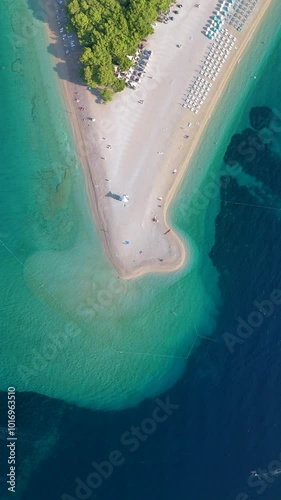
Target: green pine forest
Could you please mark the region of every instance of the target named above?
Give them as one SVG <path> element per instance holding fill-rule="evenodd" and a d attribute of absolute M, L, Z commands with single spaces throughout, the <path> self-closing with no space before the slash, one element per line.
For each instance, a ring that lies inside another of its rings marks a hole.
<path fill-rule="evenodd" d="M 152 24 L 157 20 L 159 13 L 167 11 L 172 0 L 69 0 L 67 8 L 70 21 L 69 29 L 76 32 L 83 49 L 81 58 L 83 78 L 87 84 L 93 88 L 99 88 L 105 102 L 112 100 L 113 93 L 122 91 L 126 85 L 124 81 L 118 79 L 114 74 L 114 65 L 118 65 L 122 71 L 128 70 L 132 63 L 127 55 L 135 55 L 139 42 L 153 33 Z"/>

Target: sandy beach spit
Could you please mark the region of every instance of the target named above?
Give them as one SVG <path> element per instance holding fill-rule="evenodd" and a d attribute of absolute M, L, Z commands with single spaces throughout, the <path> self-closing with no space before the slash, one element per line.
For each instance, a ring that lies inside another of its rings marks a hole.
<path fill-rule="evenodd" d="M 181 183 L 195 151 L 241 57 L 271 4 L 271 0 L 259 2 L 242 32 L 238 32 L 233 28 L 225 25 L 229 32 L 238 37 L 234 48 L 222 69 L 201 109 L 196 115 L 182 106 L 189 86 L 197 75 L 212 41 L 202 34 L 202 29 L 217 4 L 216 0 L 205 2 L 198 9 L 191 0 L 182 0 L 183 9 L 167 24 L 159 24 L 145 46 L 153 52 L 140 87 L 136 90 L 127 89 L 114 97 L 114 101 L 105 106 L 99 102 L 98 94 L 88 89 L 79 79 L 79 47 L 76 41 L 76 49 L 66 53 L 55 15 L 50 17 L 48 28 L 48 37 L 54 53 L 54 68 L 59 67 L 60 82 L 75 139 L 78 155 L 84 170 L 90 204 L 106 252 L 119 276 L 125 279 L 132 279 L 148 273 L 173 272 L 179 269 L 188 261 L 189 250 L 169 223 L 167 211 Z"/>

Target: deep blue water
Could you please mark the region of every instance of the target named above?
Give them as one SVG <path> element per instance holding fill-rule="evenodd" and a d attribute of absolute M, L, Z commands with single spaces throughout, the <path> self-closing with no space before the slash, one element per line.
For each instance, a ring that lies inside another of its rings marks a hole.
<path fill-rule="evenodd" d="M 266 474 L 277 467 L 281 452 L 280 322 L 281 304 L 267 305 L 269 317 L 250 314 L 258 310 L 254 302 L 268 300 L 275 290 L 281 290 L 280 250 L 281 246 L 281 232 L 280 211 L 277 200 L 269 209 L 269 195 L 266 186 L 277 195 L 281 192 L 281 160 L 269 145 L 250 162 L 244 158 L 243 170 L 257 174 L 264 185 L 258 199 L 244 186 L 240 187 L 235 179 L 230 178 L 221 191 L 221 210 L 216 220 L 216 241 L 210 255 L 220 274 L 219 286 L 224 299 L 213 341 L 204 341 L 194 350 L 182 379 L 172 390 L 160 396 L 162 403 L 167 399 L 176 406 L 163 422 L 155 424 L 145 420 L 153 415 L 160 402 L 148 401 L 135 408 L 120 412 L 95 412 L 74 407 L 38 395 L 18 394 L 18 426 L 22 434 L 17 448 L 22 470 L 28 470 L 29 462 L 35 460 L 44 447 L 44 435 L 49 436 L 52 429 L 56 429 L 55 441 L 50 451 L 35 470 L 20 499 L 25 500 L 48 500 L 82 498 L 106 500 L 124 499 L 129 500 L 171 500 L 246 500 L 260 497 L 270 500 L 281 499 L 281 475 Z M 91 463 L 106 462 L 114 450 L 120 451 L 116 461 L 124 462 L 110 470 L 105 466 L 108 479 L 92 475 L 93 486 L 101 482 L 100 486 L 75 495 L 76 478 L 86 481 L 95 470 Z M 227 332 L 237 336 L 238 316 L 248 323 L 262 323 L 254 328 L 245 327 L 248 338 L 233 345 L 233 349 L 228 349 L 223 335 Z M 129 441 L 132 427 L 145 426 L 149 434 L 145 440 L 143 432 L 136 441 Z M 249 479 L 252 470 L 257 470 L 260 477 Z M 162 417 L 166 414 L 161 410 L 157 415 Z M 280 298 L 275 294 L 274 299 L 280 302 Z"/>

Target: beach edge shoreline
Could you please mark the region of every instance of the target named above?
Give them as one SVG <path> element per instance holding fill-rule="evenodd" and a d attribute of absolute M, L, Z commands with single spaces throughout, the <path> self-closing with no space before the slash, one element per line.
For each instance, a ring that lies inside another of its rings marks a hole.
<path fill-rule="evenodd" d="M 238 61 L 242 56 L 258 30 L 272 3 L 272 0 L 266 0 L 262 6 L 258 5 L 258 9 L 255 14 L 252 26 L 245 30 L 240 39 L 240 44 L 236 51 L 230 66 L 225 73 L 215 95 L 206 107 L 206 115 L 198 128 L 197 133 L 185 158 L 182 165 L 179 165 L 179 172 L 176 180 L 168 191 L 166 199 L 163 207 L 163 217 L 165 226 L 170 229 L 170 236 L 174 245 L 177 245 L 180 250 L 178 260 L 170 265 L 160 268 L 153 265 L 142 264 L 136 269 L 130 272 L 126 270 L 122 269 L 114 255 L 109 240 L 105 231 L 99 231 L 99 237 L 108 259 L 120 278 L 127 280 L 136 279 L 151 274 L 165 274 L 174 273 L 183 269 L 188 260 L 188 249 L 186 243 L 169 222 L 169 210 L 176 197 L 184 179 L 189 166 L 201 143 L 202 137 L 208 123 L 212 117 L 218 103 L 224 93 L 228 83 L 236 68 Z M 74 138 L 75 149 L 83 170 L 86 186 L 86 190 L 90 206 L 92 216 L 96 225 L 97 229 L 105 224 L 106 218 L 98 206 L 98 197 L 91 171 L 87 153 L 87 149 L 83 137 L 82 131 L 75 113 L 68 117 Z M 73 83 L 66 78 L 63 79 L 58 76 L 59 85 L 61 89 L 64 102 L 67 108 L 73 109 L 73 92 L 72 87 Z M 49 44 L 54 34 L 57 38 L 57 42 L 63 55 L 63 45 L 56 31 L 48 24 L 46 24 L 46 33 Z M 65 61 L 64 70 L 68 75 L 67 61 Z M 51 55 L 55 60 L 62 59 L 59 54 L 57 56 Z"/>

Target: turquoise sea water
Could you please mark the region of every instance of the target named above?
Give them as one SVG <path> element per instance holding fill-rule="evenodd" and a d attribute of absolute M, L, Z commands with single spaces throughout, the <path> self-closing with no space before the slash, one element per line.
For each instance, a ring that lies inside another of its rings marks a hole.
<path fill-rule="evenodd" d="M 237 104 L 237 92 L 242 101 L 259 81 L 252 78 L 253 73 L 258 76 L 275 41 L 273 34 L 278 32 L 277 2 L 259 35 L 268 42 L 263 45 L 258 44 L 240 63 L 239 72 L 230 84 L 219 110 L 193 162 L 171 213 L 172 220 L 191 244 L 193 253 L 192 267 L 170 276 L 149 276 L 133 282 L 121 282 L 103 255 L 97 232 L 90 215 L 82 174 L 75 155 L 72 140 L 51 57 L 47 50 L 43 24 L 35 19 L 25 0 L 7 1 L 1 6 L 1 124 L 1 240 L 1 327 L 2 331 L 1 368 L 1 389 L 13 384 L 20 390 L 33 391 L 90 408 L 111 409 L 129 407 L 170 387 L 182 374 L 192 347 L 196 348 L 202 340 L 196 335 L 213 333 L 221 300 L 217 285 L 218 275 L 208 256 L 214 242 L 215 226 L 214 221 L 219 208 L 218 181 L 221 164 L 217 160 L 227 144 L 227 131 L 244 116 Z M 200 200 L 210 183 L 215 189 Z"/>
<path fill-rule="evenodd" d="M 79 404 L 102 408 L 119 407 L 134 404 L 147 396 L 154 395 L 174 382 L 182 372 L 196 329 L 211 320 L 214 313 L 213 298 L 209 298 L 196 272 L 166 277 L 148 277 L 135 282 L 121 284 L 103 255 L 94 225 L 89 214 L 83 179 L 74 154 L 64 106 L 60 98 L 51 59 L 47 52 L 42 26 L 34 21 L 32 14 L 23 0 L 5 5 L 3 24 L 7 38 L 2 35 L 2 41 L 9 46 L 9 51 L 2 49 L 2 86 L 3 106 L 1 130 L 5 143 L 2 149 L 2 212 L 4 216 L 1 229 L 2 239 L 2 325 L 3 331 L 1 380 L 22 389 L 37 391 Z M 192 292 L 193 300 L 187 297 Z"/>

